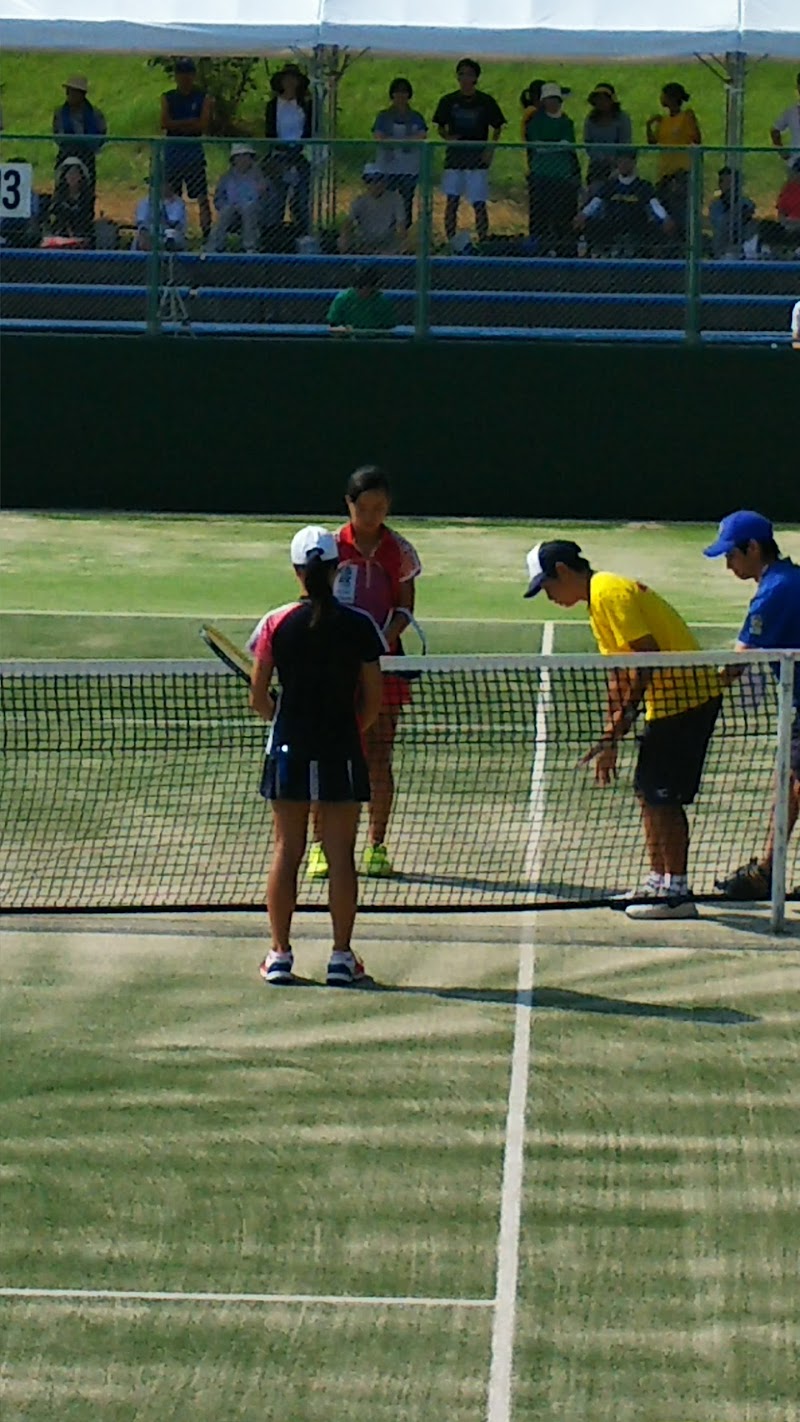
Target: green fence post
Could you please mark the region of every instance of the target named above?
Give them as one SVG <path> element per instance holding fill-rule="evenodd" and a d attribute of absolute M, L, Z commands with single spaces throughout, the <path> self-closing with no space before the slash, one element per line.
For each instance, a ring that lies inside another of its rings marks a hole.
<path fill-rule="evenodd" d="M 146 318 L 148 335 L 158 335 L 161 329 L 160 316 L 160 285 L 162 240 L 161 225 L 161 212 L 164 164 L 163 157 L 163 141 L 155 140 L 151 145 L 149 197 L 150 247 L 147 266 L 147 309 Z"/>
<path fill-rule="evenodd" d="M 433 173 L 432 163 L 433 151 L 429 143 L 421 143 L 420 160 L 418 247 L 416 270 L 415 330 L 414 337 L 416 341 L 427 341 L 430 335 L 430 266 L 433 223 L 432 218 Z"/>
<path fill-rule="evenodd" d="M 685 339 L 688 344 L 698 344 L 702 339 L 700 308 L 701 282 L 703 180 L 704 169 L 702 149 L 694 145 L 690 151 L 689 189 L 687 211 L 687 255 Z"/>

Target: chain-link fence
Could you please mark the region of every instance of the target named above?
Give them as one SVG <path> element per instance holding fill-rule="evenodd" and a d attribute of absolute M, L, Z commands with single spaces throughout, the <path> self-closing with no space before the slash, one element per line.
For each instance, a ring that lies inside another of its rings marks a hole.
<path fill-rule="evenodd" d="M 2 136 L 0 325 L 11 330 L 360 337 L 778 342 L 788 341 L 792 307 L 800 296 L 800 158 L 767 150 L 575 148 L 567 144 L 486 145 L 426 143 L 222 141 Z"/>

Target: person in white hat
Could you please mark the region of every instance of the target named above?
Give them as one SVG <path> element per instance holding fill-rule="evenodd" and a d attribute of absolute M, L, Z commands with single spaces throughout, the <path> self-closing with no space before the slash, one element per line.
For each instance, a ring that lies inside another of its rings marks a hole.
<path fill-rule="evenodd" d="M 328 986 L 352 987 L 369 983 L 363 963 L 353 951 L 351 941 L 357 906 L 357 880 L 353 848 L 362 804 L 370 801 L 370 785 L 362 738 L 379 716 L 383 692 L 380 659 L 387 645 L 370 615 L 337 602 L 333 589 L 340 559 L 335 535 L 313 524 L 302 529 L 291 540 L 290 559 L 302 593 L 299 599 L 268 614 L 258 627 L 251 687 L 251 706 L 271 727 L 260 791 L 273 809 L 275 844 L 267 882 L 267 902 L 273 947 L 260 965 L 261 977 L 272 986 L 294 982 L 294 962 L 290 934 L 296 904 L 298 871 L 305 851 L 312 804 L 329 871 L 329 905 L 334 938 L 325 976 Z M 271 693 L 273 674 L 281 687 L 276 699 Z"/>
<path fill-rule="evenodd" d="M 86 167 L 94 207 L 96 180 L 96 155 L 102 147 L 107 130 L 106 119 L 101 110 L 88 100 L 89 82 L 84 74 L 72 74 L 64 81 L 65 102 L 54 111 L 52 130 L 59 140 L 55 164 L 57 171 L 67 157 L 78 157 Z"/>
<path fill-rule="evenodd" d="M 354 199 L 342 226 L 339 238 L 339 251 L 344 252 L 356 252 L 360 254 L 396 253 L 402 249 L 406 236 L 405 207 L 400 193 L 389 189 L 386 174 L 377 164 L 370 162 L 365 165 L 362 171 L 364 191 Z"/>
<path fill-rule="evenodd" d="M 258 251 L 264 199 L 267 191 L 265 178 L 256 160 L 256 149 L 245 141 L 232 144 L 230 154 L 230 166 L 217 185 L 213 201 L 219 215 L 210 233 L 207 249 L 212 252 L 221 252 L 225 247 L 228 234 L 237 224 L 241 225 L 243 245 L 246 252 L 253 253 Z"/>
<path fill-rule="evenodd" d="M 529 215 L 529 235 L 538 242 L 540 255 L 574 255 L 577 245 L 571 226 L 576 216 L 581 175 L 579 162 L 575 148 L 576 136 L 573 120 L 564 112 L 563 101 L 566 93 L 558 83 L 549 80 L 541 85 L 539 106 L 528 114 L 522 133 L 527 144 Z"/>

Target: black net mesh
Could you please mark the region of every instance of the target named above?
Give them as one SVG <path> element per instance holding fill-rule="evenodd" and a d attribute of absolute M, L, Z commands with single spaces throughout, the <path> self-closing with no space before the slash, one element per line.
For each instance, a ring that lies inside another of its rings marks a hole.
<path fill-rule="evenodd" d="M 4 910 L 251 907 L 262 903 L 272 815 L 258 793 L 266 730 L 247 708 L 247 688 L 230 673 L 193 664 L 96 667 L 6 675 L 2 678 L 2 853 L 0 904 Z M 400 715 L 393 757 L 396 794 L 387 842 L 395 872 L 391 879 L 361 879 L 361 901 L 364 908 L 428 910 L 564 906 L 600 903 L 642 881 L 647 866 L 634 778 L 643 714 L 620 746 L 617 781 L 603 789 L 577 761 L 604 731 L 610 679 L 605 669 L 519 659 L 502 666 L 431 662 L 411 684 L 411 700 Z M 688 811 L 692 832 L 690 876 L 695 894 L 713 897 L 715 882 L 759 851 L 766 836 L 772 799 L 777 727 L 776 683 L 765 663 L 724 692 L 696 803 Z M 688 686 L 702 696 L 715 686 L 710 668 L 695 666 L 683 673 L 665 672 L 660 695 L 678 700 Z M 327 888 L 300 875 L 300 904 L 308 908 L 324 905 Z M 788 888 L 797 883 L 797 852 L 790 843 Z"/>

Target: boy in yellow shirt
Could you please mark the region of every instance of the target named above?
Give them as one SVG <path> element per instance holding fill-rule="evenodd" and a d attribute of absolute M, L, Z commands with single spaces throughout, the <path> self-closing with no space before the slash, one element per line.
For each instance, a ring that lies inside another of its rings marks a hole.
<path fill-rule="evenodd" d="M 627 734 L 643 705 L 645 722 L 634 779 L 651 868 L 645 888 L 626 895 L 626 914 L 633 919 L 696 918 L 698 912 L 689 890 L 687 870 L 689 830 L 685 807 L 693 802 L 698 791 L 708 746 L 720 707 L 720 687 L 717 672 L 705 667 L 625 669 L 617 664 L 609 677 L 606 723 L 601 739 L 580 759 L 581 766 L 594 762 L 597 783 L 607 787 L 616 775 L 618 741 Z M 613 573 L 593 571 L 578 545 L 570 540 L 538 543 L 527 555 L 528 583 L 526 598 L 544 590 L 550 601 L 564 608 L 587 602 L 590 625 L 601 655 L 623 659 L 626 655 L 699 650 L 697 641 L 679 614 L 661 597 L 645 585 Z"/>

